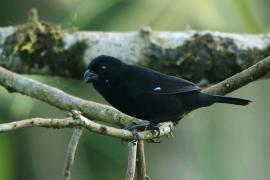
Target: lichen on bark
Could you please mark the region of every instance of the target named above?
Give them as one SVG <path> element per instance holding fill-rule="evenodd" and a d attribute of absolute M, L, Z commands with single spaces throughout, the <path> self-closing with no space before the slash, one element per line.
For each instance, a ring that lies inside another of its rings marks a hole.
<path fill-rule="evenodd" d="M 85 66 L 83 62 L 83 55 L 88 45 L 82 39 L 67 47 L 64 40 L 64 34 L 71 30 L 64 29 L 57 25 L 39 20 L 39 19 L 36 9 L 31 9 L 28 20 L 26 23 L 17 26 L 15 31 L 9 36 L 6 39 L 3 46 L 3 55 L 0 64 L 7 67 L 12 70 L 18 72 L 27 73 L 59 75 L 66 77 L 71 77 L 80 78 Z"/>
<path fill-rule="evenodd" d="M 171 75 L 178 76 L 189 80 L 201 85 L 206 85 L 219 82 L 249 67 L 255 63 L 260 59 L 267 57 L 270 53 L 270 45 L 263 49 L 252 48 L 240 49 L 235 43 L 233 39 L 222 37 L 213 37 L 210 33 L 204 34 L 195 34 L 181 45 L 175 48 L 169 49 L 164 49 L 153 43 L 151 45 L 151 51 L 147 55 L 150 60 L 147 66 Z"/>

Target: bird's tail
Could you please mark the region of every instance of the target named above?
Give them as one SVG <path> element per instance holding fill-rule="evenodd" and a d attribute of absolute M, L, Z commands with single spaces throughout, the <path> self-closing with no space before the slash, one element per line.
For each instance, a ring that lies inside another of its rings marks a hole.
<path fill-rule="evenodd" d="M 229 97 L 222 96 L 216 95 L 211 95 L 203 93 L 204 95 L 204 99 L 208 101 L 207 102 L 212 104 L 213 103 L 224 103 L 238 105 L 248 105 L 251 101 L 249 100 L 237 98 Z"/>

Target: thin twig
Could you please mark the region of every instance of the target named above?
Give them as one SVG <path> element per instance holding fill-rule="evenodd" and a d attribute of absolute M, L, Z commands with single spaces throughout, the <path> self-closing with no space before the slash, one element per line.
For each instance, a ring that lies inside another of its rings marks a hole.
<path fill-rule="evenodd" d="M 136 160 L 137 146 L 137 141 L 135 142 L 129 142 L 128 145 L 128 164 L 127 169 L 126 176 L 125 180 L 133 180 L 135 175 L 136 164 Z"/>
<path fill-rule="evenodd" d="M 137 179 L 140 180 L 146 180 L 148 178 L 146 172 L 146 165 L 144 149 L 144 142 L 145 141 L 142 140 L 138 141 L 137 150 L 137 154 L 136 171 Z"/>
<path fill-rule="evenodd" d="M 90 120 L 85 117 L 81 115 L 77 115 L 79 116 L 75 119 L 73 117 L 69 117 L 61 119 L 53 118 L 49 119 L 43 118 L 35 118 L 18 121 L 7 123 L 0 124 L 0 133 L 11 131 L 18 129 L 25 128 L 34 127 L 57 128 L 57 129 L 62 128 L 64 128 L 83 127 L 92 132 L 119 138 L 127 140 L 132 140 L 133 136 L 132 132 L 128 131 L 128 130 L 111 127 L 107 125 L 100 124 Z M 138 132 L 137 137 L 139 139 L 150 139 L 154 138 L 158 136 L 163 136 L 167 134 L 172 130 L 173 126 L 174 125 L 170 122 L 165 122 L 167 123 L 162 123 L 160 127 L 159 125 L 160 133 L 156 132 L 152 132 L 151 130 L 148 131 Z"/>
<path fill-rule="evenodd" d="M 264 76 L 268 73 L 270 72 L 270 56 L 269 56 L 264 59 L 260 61 L 252 66 L 244 70 L 243 71 L 232 76 L 223 81 L 216 84 L 206 89 L 205 92 L 209 93 L 214 94 L 224 95 L 229 93 L 246 85 Z"/>
<path fill-rule="evenodd" d="M 71 173 L 74 161 L 76 150 L 81 136 L 83 132 L 83 129 L 80 127 L 76 127 L 70 139 L 67 149 L 66 160 L 65 159 L 64 172 L 63 179 L 66 180 L 70 180 L 71 178 Z"/>

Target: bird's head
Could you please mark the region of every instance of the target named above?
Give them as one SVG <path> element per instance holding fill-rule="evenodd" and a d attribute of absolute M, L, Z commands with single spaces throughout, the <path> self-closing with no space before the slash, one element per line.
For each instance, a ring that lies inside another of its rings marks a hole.
<path fill-rule="evenodd" d="M 122 72 L 125 64 L 123 63 L 118 59 L 114 57 L 105 55 L 101 55 L 93 59 L 90 63 L 87 69 L 84 74 L 83 78 L 85 82 L 90 83 L 100 82 L 101 83 L 110 83 L 121 80 L 120 79 L 122 75 L 123 76 Z"/>

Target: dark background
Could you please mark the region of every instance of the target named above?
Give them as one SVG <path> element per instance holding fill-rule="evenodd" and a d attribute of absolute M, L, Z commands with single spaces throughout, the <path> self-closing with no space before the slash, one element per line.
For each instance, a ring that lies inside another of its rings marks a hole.
<path fill-rule="evenodd" d="M 270 140 L 270 122 L 269 115 L 270 87 L 269 80 L 260 80 L 236 91 L 229 95 L 249 99 L 254 102 L 246 107 L 223 105 L 215 105 L 211 107 L 197 110 L 183 119 L 176 128 L 174 132 L 175 138 L 163 138 L 161 144 L 146 144 L 147 171 L 152 180 L 177 180 L 181 179 L 196 180 L 268 180 L 270 176 Z M 38 9 L 41 19 L 57 23 L 65 27 L 76 27 L 80 30 L 109 31 L 137 31 L 142 25 L 151 26 L 153 30 L 172 31 L 179 31 L 188 29 L 205 30 L 245 33 L 265 33 L 269 31 L 270 25 L 269 13 L 270 1 L 264 0 L 191 0 L 187 1 L 181 0 L 112 0 L 108 1 L 92 0 L 0 0 L 0 26 L 16 25 L 25 22 L 30 8 L 34 7 Z M 0 134 L 0 179 L 7 180 L 25 179 L 30 180 L 46 180 L 61 179 L 67 144 L 72 131 L 71 129 L 59 130 L 31 128 Z M 120 140 L 91 133 L 85 131 L 80 143 L 73 171 L 73 179 L 79 180 L 90 179 L 97 180 L 116 179 L 124 179 L 126 169 L 127 151 L 126 144 L 121 145 Z M 66 113 L 37 100 L 18 94 L 9 94 L 0 86 L 0 119 L 1 123 L 33 117 L 64 117 Z M 35 76 L 26 76 L 57 87 L 73 95 L 83 98 L 101 102 L 105 101 L 91 88 L 80 81 L 55 77 Z"/>

